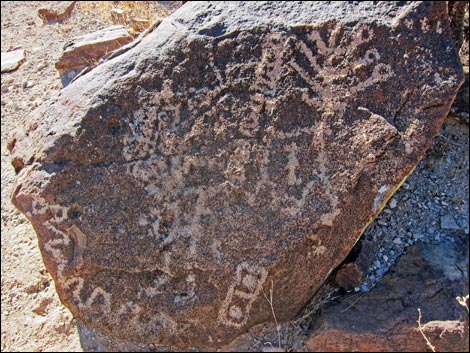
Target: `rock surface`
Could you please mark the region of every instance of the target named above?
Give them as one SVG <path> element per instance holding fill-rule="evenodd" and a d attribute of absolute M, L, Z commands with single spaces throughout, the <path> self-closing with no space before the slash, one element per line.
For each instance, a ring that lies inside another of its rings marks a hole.
<path fill-rule="evenodd" d="M 22 49 L 18 49 L 10 52 L 2 52 L 1 55 L 1 73 L 14 71 L 15 70 L 25 61 L 25 51 Z"/>
<path fill-rule="evenodd" d="M 381 3 L 377 5 L 340 3 L 243 3 L 189 3 L 163 21 L 159 28 L 132 49 L 82 77 L 30 117 L 31 124 L 26 133 L 10 143 L 18 176 L 12 202 L 30 219 L 37 233 L 45 264 L 53 276 L 62 302 L 84 323 L 114 337 L 147 343 L 179 346 L 220 347 L 254 325 L 271 320 L 271 308 L 261 293 L 273 284 L 277 294 L 273 303 L 279 321 L 293 319 L 332 271 L 344 259 L 372 217 L 421 158 L 448 111 L 463 76 L 450 36 L 445 3 Z"/>
<path fill-rule="evenodd" d="M 75 5 L 76 1 L 56 1 L 38 9 L 38 16 L 42 19 L 44 23 L 53 23 L 62 22 L 69 18 L 73 9 Z"/>
<path fill-rule="evenodd" d="M 376 284 L 408 247 L 418 241 L 438 243 L 445 239 L 453 239 L 458 233 L 469 234 L 469 208 L 468 198 L 469 186 L 468 182 L 469 158 L 468 122 L 450 112 L 445 124 L 436 137 L 426 156 L 399 190 L 395 194 L 377 220 L 367 230 L 352 250 L 345 262 L 336 275 L 338 285 L 347 289 L 366 291 Z M 395 208 L 391 207 L 395 198 L 397 204 Z"/>
<path fill-rule="evenodd" d="M 464 66 L 469 66 L 469 3 L 465 1 L 448 1 L 448 11 L 451 22 L 452 37 L 454 42 L 454 45 L 457 49 L 460 55 L 461 61 Z"/>
<path fill-rule="evenodd" d="M 107 54 L 115 50 L 132 41 L 133 37 L 130 35 L 125 27 L 121 25 L 115 25 L 86 35 L 74 38 L 70 43 L 66 44 L 63 54 L 55 65 L 60 74 L 62 82 L 64 86 L 68 85 L 70 82 L 82 69 L 96 65 L 101 58 Z"/>
<path fill-rule="evenodd" d="M 417 243 L 409 248 L 406 255 L 399 259 L 393 271 L 385 276 L 381 282 L 369 292 L 361 295 L 356 294 L 338 302 L 325 306 L 313 332 L 306 342 L 303 351 L 422 351 L 428 351 L 426 341 L 418 330 L 418 307 L 423 315 L 421 322 L 425 334 L 437 351 L 469 351 L 468 334 L 468 318 L 466 310 L 454 298 L 468 292 L 468 275 L 467 271 L 468 257 L 468 236 L 462 233 L 458 236 L 436 243 Z"/>

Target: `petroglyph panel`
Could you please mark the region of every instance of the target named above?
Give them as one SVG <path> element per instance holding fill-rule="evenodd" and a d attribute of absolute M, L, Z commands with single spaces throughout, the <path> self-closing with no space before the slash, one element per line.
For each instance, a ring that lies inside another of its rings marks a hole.
<path fill-rule="evenodd" d="M 34 113 L 29 132 L 11 144 L 15 167 L 19 173 L 13 200 L 31 220 L 38 233 L 46 265 L 54 277 L 62 300 L 80 321 L 114 337 L 152 344 L 218 349 L 254 325 L 271 319 L 271 311 L 259 295 L 268 275 L 276 285 L 276 314 L 280 321 L 292 320 L 319 288 L 329 273 L 344 259 L 362 231 L 389 196 L 420 159 L 443 120 L 462 78 L 458 59 L 453 51 L 445 5 L 437 2 L 381 2 L 377 4 L 342 2 L 189 2 L 133 48 L 76 80 L 53 102 Z"/>
<path fill-rule="evenodd" d="M 238 328 L 242 327 L 248 321 L 251 308 L 254 302 L 258 299 L 267 276 L 267 271 L 261 267 L 243 262 L 237 266 L 235 280 L 229 288 L 225 299 L 220 309 L 218 319 L 221 324 Z"/>

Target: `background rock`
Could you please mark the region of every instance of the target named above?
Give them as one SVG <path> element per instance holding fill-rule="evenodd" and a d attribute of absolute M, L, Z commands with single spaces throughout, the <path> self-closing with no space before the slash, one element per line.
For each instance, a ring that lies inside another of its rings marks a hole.
<path fill-rule="evenodd" d="M 13 202 L 30 218 L 40 238 L 40 247 L 63 302 L 86 324 L 118 337 L 150 343 L 220 347 L 254 324 L 271 320 L 271 309 L 260 294 L 273 281 L 278 295 L 274 303 L 280 320 L 292 319 L 318 289 L 333 268 L 342 261 L 366 225 L 421 157 L 449 109 L 462 76 L 448 36 L 444 4 L 415 3 L 402 6 L 384 3 L 369 9 L 367 5 L 291 3 L 241 4 L 189 4 L 166 20 L 136 48 L 87 74 L 63 91 L 63 95 L 35 113 L 27 136 L 10 143 L 18 176 Z M 356 72 L 351 83 L 343 76 L 352 69 Z"/>
<path fill-rule="evenodd" d="M 55 1 L 44 6 L 38 9 L 38 16 L 46 23 L 53 23 L 62 22 L 69 18 L 73 9 L 75 5 L 76 1 Z"/>
<path fill-rule="evenodd" d="M 15 70 L 25 61 L 25 51 L 22 49 L 18 49 L 10 52 L 2 52 L 1 55 L 1 73 L 14 71 Z"/>
<path fill-rule="evenodd" d="M 452 36 L 454 44 L 458 51 L 463 65 L 468 67 L 469 63 L 469 3 L 464 1 L 448 1 L 448 11 L 451 22 Z"/>
<path fill-rule="evenodd" d="M 60 74 L 62 82 L 64 86 L 68 85 L 73 78 L 85 68 L 96 66 L 101 58 L 115 50 L 132 41 L 133 37 L 128 32 L 124 26 L 120 25 L 115 25 L 83 36 L 77 37 L 65 45 L 63 54 L 55 65 Z"/>

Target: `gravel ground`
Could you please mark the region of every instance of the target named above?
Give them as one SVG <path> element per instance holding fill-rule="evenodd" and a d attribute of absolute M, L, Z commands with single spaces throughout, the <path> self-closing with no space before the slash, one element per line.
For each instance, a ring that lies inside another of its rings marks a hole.
<path fill-rule="evenodd" d="M 356 287 L 354 291 L 367 291 L 389 270 L 399 256 L 406 252 L 406 248 L 418 241 L 427 242 L 439 242 L 443 240 L 453 241 L 454 236 L 460 232 L 469 233 L 469 130 L 468 121 L 451 114 L 423 159 L 399 190 L 395 193 L 377 219 L 367 230 L 363 236 L 359 246 L 363 245 L 364 241 L 372 242 L 375 246 L 375 254 L 368 254 L 370 265 L 366 280 L 360 287 Z"/>

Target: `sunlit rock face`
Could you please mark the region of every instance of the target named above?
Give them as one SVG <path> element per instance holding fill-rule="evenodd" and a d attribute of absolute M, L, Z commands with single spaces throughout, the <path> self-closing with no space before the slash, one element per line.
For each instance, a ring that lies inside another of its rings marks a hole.
<path fill-rule="evenodd" d="M 76 80 L 28 118 L 30 125 L 9 144 L 18 175 L 12 201 L 30 219 L 38 235 L 39 243 L 47 269 L 53 275 L 61 300 L 82 323 L 114 337 L 142 343 L 213 349 L 227 344 L 256 324 L 272 321 L 271 307 L 262 293 L 274 287 L 274 310 L 280 322 L 294 318 L 354 245 L 361 233 L 401 181 L 413 170 L 445 118 L 463 77 L 457 55 L 451 41 L 445 3 L 411 2 L 350 3 L 346 2 L 233 2 L 215 3 L 191 2 L 184 5 L 133 48 Z"/>

